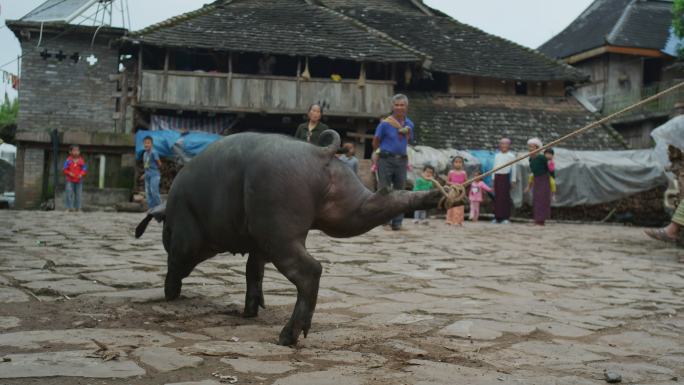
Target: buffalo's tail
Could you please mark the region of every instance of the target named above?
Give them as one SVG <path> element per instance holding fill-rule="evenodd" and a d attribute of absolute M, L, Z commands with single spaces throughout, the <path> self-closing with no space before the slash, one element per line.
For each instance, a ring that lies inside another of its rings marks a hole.
<path fill-rule="evenodd" d="M 319 141 L 319 145 L 323 146 L 326 151 L 331 157 L 338 153 L 340 149 L 341 145 L 341 139 L 339 134 L 335 130 L 328 129 L 323 132 L 320 136 Z"/>
<path fill-rule="evenodd" d="M 166 204 L 162 202 L 162 204 L 148 211 L 146 217 L 140 222 L 136 228 L 135 233 L 135 238 L 140 238 L 144 233 L 146 229 L 150 222 L 154 219 L 158 222 L 163 222 L 166 218 Z"/>

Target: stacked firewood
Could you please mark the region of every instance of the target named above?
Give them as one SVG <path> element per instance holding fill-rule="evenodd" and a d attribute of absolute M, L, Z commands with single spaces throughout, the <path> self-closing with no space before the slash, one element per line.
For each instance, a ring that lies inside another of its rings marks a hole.
<path fill-rule="evenodd" d="M 642 226 L 660 226 L 668 222 L 670 218 L 665 210 L 664 199 L 666 187 L 662 186 L 615 201 L 596 205 L 587 205 L 571 207 L 552 207 L 552 219 L 557 220 L 569 221 L 621 223 Z M 532 208 L 528 205 L 515 210 L 515 217 L 532 218 Z"/>

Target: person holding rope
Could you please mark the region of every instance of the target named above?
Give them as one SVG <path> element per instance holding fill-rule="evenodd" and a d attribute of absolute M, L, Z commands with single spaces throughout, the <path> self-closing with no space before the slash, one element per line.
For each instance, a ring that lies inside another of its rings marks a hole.
<path fill-rule="evenodd" d="M 377 127 L 373 141 L 373 147 L 378 153 L 379 158 L 377 162 L 378 170 L 378 189 L 389 188 L 396 190 L 404 190 L 406 182 L 408 162 L 407 149 L 409 141 L 413 139 L 414 124 L 407 116 L 409 102 L 407 95 L 398 94 L 392 97 L 392 115 L 382 120 Z M 404 215 L 399 215 L 390 222 L 392 230 L 397 231 L 401 229 Z"/>
<path fill-rule="evenodd" d="M 550 218 L 551 210 L 551 200 L 550 171 L 548 165 L 548 161 L 545 155 L 540 151 L 543 147 L 542 141 L 538 138 L 532 138 L 527 142 L 530 155 L 529 162 L 532 174 L 534 177 L 533 184 L 526 189 L 526 192 L 529 192 L 531 187 L 533 198 L 533 214 L 534 224 L 538 226 L 544 226 L 546 221 Z"/>

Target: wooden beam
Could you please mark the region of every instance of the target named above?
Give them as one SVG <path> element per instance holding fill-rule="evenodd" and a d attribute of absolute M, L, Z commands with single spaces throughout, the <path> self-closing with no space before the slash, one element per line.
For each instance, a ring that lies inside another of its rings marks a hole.
<path fill-rule="evenodd" d="M 374 137 L 374 135 L 358 133 L 356 132 L 347 132 L 346 136 L 350 137 L 365 140 L 372 140 Z"/>
<path fill-rule="evenodd" d="M 167 72 L 169 71 L 169 61 L 170 53 L 168 48 L 166 48 L 165 51 L 165 52 L 164 71 Z"/>
<path fill-rule="evenodd" d="M 586 60 L 607 53 L 614 53 L 628 55 L 659 58 L 668 56 L 657 49 L 651 49 L 627 47 L 623 47 L 607 45 L 576 54 L 563 59 L 567 64 L 572 64 Z"/>
<path fill-rule="evenodd" d="M 138 59 L 138 66 L 137 93 L 137 101 L 140 102 L 142 94 L 142 90 L 143 68 L 143 47 L 141 44 L 139 48 Z"/>
<path fill-rule="evenodd" d="M 612 53 L 617 53 L 629 55 L 649 57 L 655 58 L 659 58 L 666 57 L 666 54 L 665 54 L 659 50 L 655 49 L 636 48 L 628 47 L 608 46 L 608 51 Z"/>

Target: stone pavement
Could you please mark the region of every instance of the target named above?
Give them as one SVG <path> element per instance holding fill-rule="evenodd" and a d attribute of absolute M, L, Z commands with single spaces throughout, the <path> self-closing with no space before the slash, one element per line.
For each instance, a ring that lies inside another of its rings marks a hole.
<path fill-rule="evenodd" d="M 638 228 L 604 226 L 552 225 L 542 229 L 519 225 L 466 224 L 465 228 L 448 228 L 436 220 L 426 227 L 409 224 L 399 233 L 377 229 L 362 237 L 337 241 L 313 231 L 308 241 L 309 250 L 325 267 L 312 331 L 295 349 L 273 345 L 295 302 L 295 288 L 270 266 L 264 284 L 267 308 L 255 319 L 240 319 L 243 301 L 245 257 L 221 255 L 200 265 L 184 283 L 183 298 L 167 304 L 161 297 L 166 255 L 161 244 L 160 226 L 154 223 L 141 241 L 130 235 L 141 216 L 128 214 L 77 214 L 1 211 L 0 224 L 0 384 L 186 384 L 213 385 L 222 383 L 295 385 L 302 384 L 593 384 L 604 383 L 604 371 L 616 372 L 629 384 L 673 384 L 684 380 L 684 266 L 676 262 L 680 250 L 648 240 Z"/>

